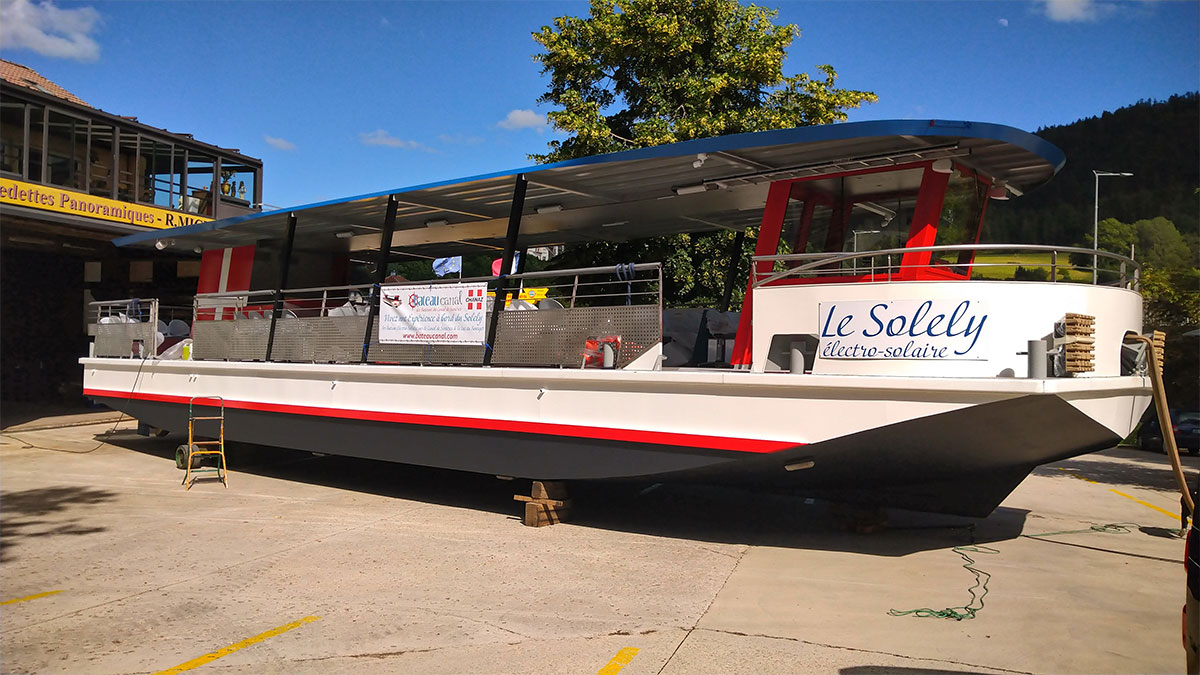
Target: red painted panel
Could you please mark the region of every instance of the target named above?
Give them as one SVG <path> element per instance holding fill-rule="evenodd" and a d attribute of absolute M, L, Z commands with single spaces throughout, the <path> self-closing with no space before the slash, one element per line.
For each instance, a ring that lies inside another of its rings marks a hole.
<path fill-rule="evenodd" d="M 777 181 L 770 185 L 755 249 L 755 256 L 775 255 L 777 251 L 791 191 L 790 181 Z M 751 346 L 752 290 L 756 274 L 767 274 L 773 269 L 773 263 L 769 261 L 755 262 L 750 274 L 739 320 L 739 324 L 730 361 L 733 366 L 748 365 L 752 362 Z"/>
<path fill-rule="evenodd" d="M 358 410 L 230 400 L 226 399 L 225 408 L 334 418 L 523 433 L 657 444 L 756 453 L 774 452 L 805 444 L 783 441 L 724 437 L 678 433 L 536 422 Z M 129 400 L 137 400 L 188 405 L 190 397 L 84 388 L 83 395 L 88 396 Z"/>
<path fill-rule="evenodd" d="M 231 257 L 226 284 L 226 291 L 236 291 L 249 290 L 256 246 L 252 244 L 231 249 Z"/>
<path fill-rule="evenodd" d="M 201 268 L 197 288 L 197 293 L 212 293 L 218 291 L 222 264 L 224 255 L 224 249 L 215 249 L 202 252 Z"/>
<path fill-rule="evenodd" d="M 915 207 L 906 248 L 915 247 L 934 246 L 936 239 L 937 225 L 941 215 L 945 193 L 950 177 L 948 173 L 934 172 L 930 167 L 926 167 Z M 928 265 L 932 254 L 928 251 L 907 253 L 902 257 L 900 279 L 915 278 L 915 267 Z"/>

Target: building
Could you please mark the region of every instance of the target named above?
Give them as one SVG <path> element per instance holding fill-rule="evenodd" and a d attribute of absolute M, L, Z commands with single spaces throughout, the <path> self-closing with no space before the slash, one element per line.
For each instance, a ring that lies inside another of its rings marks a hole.
<path fill-rule="evenodd" d="M 110 244 L 115 237 L 255 212 L 261 209 L 262 162 L 237 151 L 201 142 L 186 134 L 174 133 L 93 107 L 28 67 L 0 59 L 0 398 L 7 400 L 46 400 L 78 396 L 82 377 L 76 360 L 88 351 L 86 308 L 90 301 L 155 295 L 166 304 L 190 304 L 200 270 L 200 253 L 175 249 L 165 234 L 161 251 L 125 251 Z"/>

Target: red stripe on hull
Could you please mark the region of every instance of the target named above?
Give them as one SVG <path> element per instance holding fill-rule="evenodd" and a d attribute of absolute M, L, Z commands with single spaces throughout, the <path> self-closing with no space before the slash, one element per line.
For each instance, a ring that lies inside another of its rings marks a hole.
<path fill-rule="evenodd" d="M 226 400 L 225 405 L 229 408 L 279 413 L 397 423 L 523 433 L 711 449 L 751 453 L 771 453 L 800 445 L 804 443 L 755 439 L 733 438 L 692 434 L 547 423 L 346 409 L 296 405 Z M 185 396 L 125 392 L 84 388 L 84 396 L 172 403 L 187 405 L 190 399 Z"/>

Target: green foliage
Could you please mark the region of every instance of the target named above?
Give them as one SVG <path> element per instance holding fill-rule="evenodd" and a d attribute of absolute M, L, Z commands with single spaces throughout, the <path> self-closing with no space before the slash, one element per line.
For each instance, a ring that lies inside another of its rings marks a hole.
<path fill-rule="evenodd" d="M 1009 243 L 1076 244 L 1090 240 L 1094 216 L 1096 180 L 1092 170 L 1134 173 L 1132 177 L 1101 177 L 1100 182 L 1100 216 L 1130 223 L 1142 218 L 1160 215 L 1174 223 L 1195 250 L 1200 223 L 1200 200 L 1196 199 L 1200 178 L 1200 95 L 1195 92 L 1170 97 L 1165 101 L 1146 101 L 1066 125 L 1038 129 L 1037 134 L 1065 151 L 1068 163 L 1051 182 L 1019 199 L 989 204 L 983 241 Z"/>
<path fill-rule="evenodd" d="M 549 152 L 530 157 L 544 163 L 698 138 L 845 121 L 846 110 L 878 99 L 873 93 L 836 88 L 836 73 L 830 65 L 818 66 L 819 78 L 803 74 L 787 77 L 781 72 L 787 48 L 800 33 L 794 24 L 774 25 L 775 11 L 726 0 L 593 0 L 588 17 L 559 17 L 532 36 L 546 51 L 534 56 L 550 79 L 548 91 L 538 100 L 561 107 L 547 115 L 556 128 L 571 135 L 566 140 L 549 142 Z M 600 242 L 572 247 L 554 260 L 555 268 L 657 259 L 664 263 L 665 299 L 673 306 L 718 304 L 730 263 L 735 233 L 684 234 L 631 243 Z M 753 252 L 754 240 L 750 236 L 732 261 L 739 264 L 732 305 L 740 303 L 749 271 L 745 259 Z"/>
<path fill-rule="evenodd" d="M 1196 260 L 1195 253 L 1173 223 L 1164 217 L 1160 216 L 1149 220 L 1140 220 L 1132 224 L 1137 238 L 1136 257 L 1146 265 L 1165 270 L 1176 270 L 1194 267 Z M 1102 235 L 1100 244 L 1104 245 L 1104 240 Z"/>
<path fill-rule="evenodd" d="M 1047 269 L 1039 267 L 1029 268 L 1018 266 L 1014 272 L 1013 279 L 1020 281 L 1024 280 L 1029 281 L 1047 281 L 1049 278 L 1049 273 Z"/>
<path fill-rule="evenodd" d="M 1196 268 L 1171 270 L 1145 267 L 1141 279 L 1141 290 L 1144 300 L 1144 319 L 1146 327 L 1169 329 L 1179 329 L 1186 331 L 1197 327 L 1200 322 L 1200 272 Z"/>
<path fill-rule="evenodd" d="M 664 297 L 672 307 L 711 307 L 719 304 L 730 261 L 740 263 L 732 290 L 731 307 L 740 306 L 748 279 L 749 267 L 746 261 L 753 252 L 754 242 L 754 228 L 750 228 L 739 252 L 733 252 L 732 247 L 736 234 L 726 231 L 701 234 L 684 234 L 625 242 L 597 242 L 570 247 L 552 261 L 552 268 L 561 269 L 640 261 L 658 261 L 663 263 Z"/>
<path fill-rule="evenodd" d="M 592 0 L 588 18 L 564 16 L 532 35 L 546 51 L 534 56 L 550 79 L 549 90 L 538 100 L 562 107 L 547 116 L 557 129 L 572 134 L 567 140 L 550 142 L 550 152 L 530 157 L 544 163 L 627 149 L 744 132 L 828 123 L 847 119 L 844 110 L 877 100 L 874 93 L 837 89 L 835 69 L 825 64 L 817 67 L 823 77 L 813 78 L 806 74 L 786 77 L 781 72 L 787 49 L 799 32 L 795 25 L 774 26 L 775 11 L 753 6 L 745 7 L 732 0 Z"/>
<path fill-rule="evenodd" d="M 1098 224 L 1099 246 L 1100 250 L 1127 256 L 1131 254 L 1145 267 L 1169 271 L 1178 271 L 1194 268 L 1196 256 L 1188 242 L 1170 220 L 1160 216 L 1152 219 L 1145 219 L 1127 224 L 1112 218 L 1106 219 Z M 1084 254 L 1071 254 L 1073 264 L 1083 267 L 1091 267 L 1091 256 Z M 1101 269 L 1114 270 L 1118 267 L 1116 262 L 1101 260 L 1099 264 Z M 1092 237 L 1090 233 L 1085 236 L 1084 246 L 1091 248 Z"/>

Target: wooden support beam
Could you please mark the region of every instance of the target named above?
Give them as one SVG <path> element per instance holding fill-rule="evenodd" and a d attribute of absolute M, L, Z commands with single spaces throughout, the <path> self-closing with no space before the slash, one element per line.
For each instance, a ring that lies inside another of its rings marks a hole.
<path fill-rule="evenodd" d="M 524 511 L 523 524 L 532 527 L 540 527 L 567 521 L 570 515 L 571 507 L 571 502 L 567 497 L 566 483 L 558 481 L 533 481 L 530 496 L 522 495 L 514 495 L 514 500 L 524 502 Z"/>

